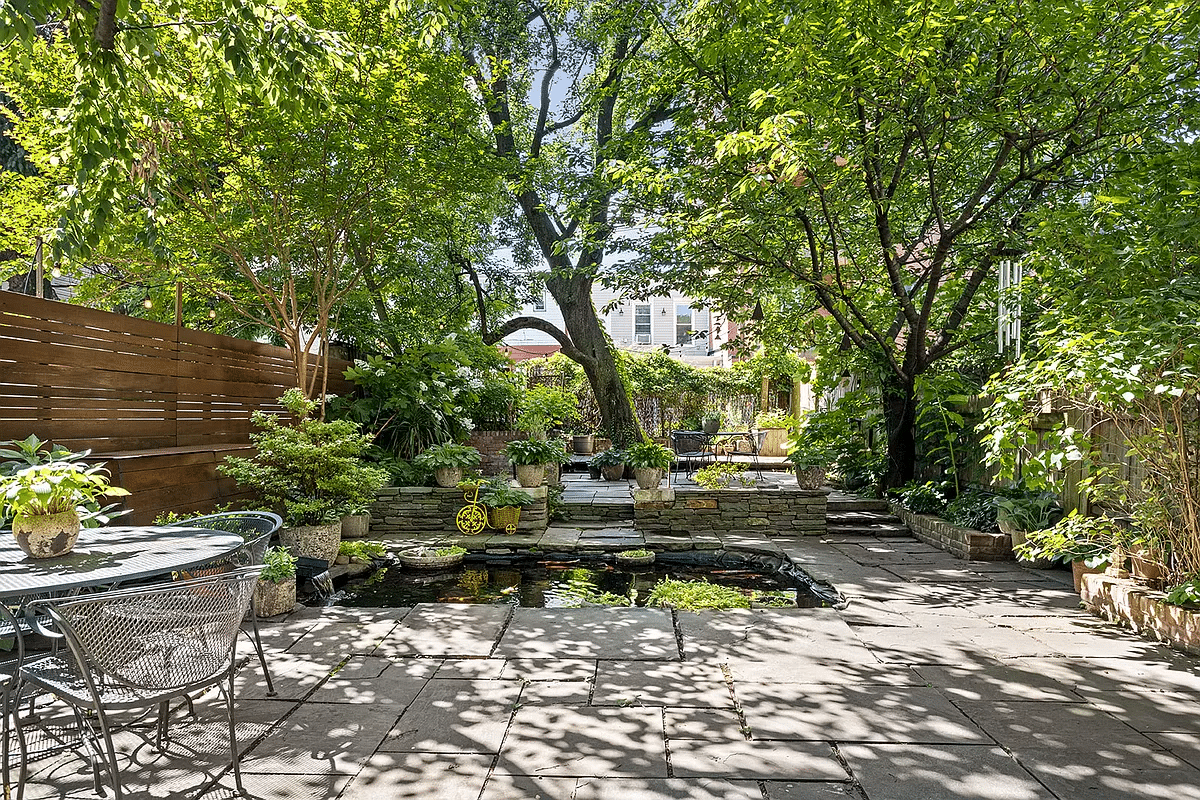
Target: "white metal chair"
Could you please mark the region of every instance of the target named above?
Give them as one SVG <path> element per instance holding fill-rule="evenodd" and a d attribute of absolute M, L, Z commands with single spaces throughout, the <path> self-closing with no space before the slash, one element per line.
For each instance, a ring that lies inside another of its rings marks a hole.
<path fill-rule="evenodd" d="M 159 711 L 159 745 L 165 733 L 165 711 L 170 700 L 210 686 L 219 686 L 226 698 L 232 766 L 238 791 L 243 793 L 235 732 L 234 683 L 237 637 L 262 567 L 252 566 L 214 575 L 153 586 L 104 592 L 68 600 L 48 602 L 44 607 L 66 643 L 65 653 L 29 660 L 19 669 L 18 680 L 57 698 L 73 708 L 92 765 L 95 789 L 101 793 L 100 760 L 105 761 L 116 800 L 123 798 L 109 715 L 115 711 L 132 710 Z M 16 800 L 21 798 L 28 775 L 28 761 L 22 756 Z M 17 737 L 24 743 L 26 722 L 15 714 Z"/>

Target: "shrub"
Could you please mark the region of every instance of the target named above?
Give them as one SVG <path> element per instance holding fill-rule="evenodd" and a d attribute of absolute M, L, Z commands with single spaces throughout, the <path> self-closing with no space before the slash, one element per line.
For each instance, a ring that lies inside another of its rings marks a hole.
<path fill-rule="evenodd" d="M 759 429 L 774 429 L 778 428 L 787 429 L 793 429 L 798 425 L 798 421 L 795 417 L 780 411 L 763 411 L 758 414 L 755 419 L 755 426 Z"/>
<path fill-rule="evenodd" d="M 943 515 L 947 504 L 943 484 L 932 482 L 921 483 L 910 482 L 903 486 L 890 492 L 899 504 L 913 513 L 935 515 Z"/>
<path fill-rule="evenodd" d="M 998 532 L 996 498 L 991 494 L 969 489 L 947 504 L 942 516 L 953 525 L 975 529 L 983 532 Z"/>
<path fill-rule="evenodd" d="M 1049 529 L 1028 531 L 1025 543 L 1013 549 L 1019 557 L 1032 560 L 1039 559 L 1060 560 L 1066 562 L 1083 561 L 1088 567 L 1099 567 L 1108 562 L 1120 536 L 1119 528 L 1114 521 L 1105 517 L 1091 517 L 1073 511 Z"/>
<path fill-rule="evenodd" d="M 430 470 L 442 468 L 468 468 L 478 466 L 481 461 L 481 456 L 478 450 L 471 446 L 453 443 L 445 443 L 428 447 L 414 459 L 414 463 L 423 468 Z"/>
<path fill-rule="evenodd" d="M 698 469 L 694 475 L 695 482 L 703 488 L 714 490 L 726 488 L 730 486 L 736 481 L 741 487 L 746 488 L 754 487 L 757 483 L 756 479 L 749 476 L 743 466 L 736 464 L 729 463 L 725 464 L 714 464 Z"/>
<path fill-rule="evenodd" d="M 632 444 L 626 449 L 624 462 L 635 468 L 668 470 L 674 455 L 672 451 L 665 447 L 656 443 L 643 441 Z"/>
<path fill-rule="evenodd" d="M 536 386 L 528 390 L 520 402 L 520 410 L 517 422 L 517 429 L 529 432 L 535 438 L 545 438 L 548 429 L 578 418 L 578 401 L 573 395 L 563 390 L 547 386 Z"/>
<path fill-rule="evenodd" d="M 611 448 L 596 454 L 589 462 L 594 466 L 600 467 L 621 465 L 626 463 L 626 455 L 625 451 L 619 448 Z"/>

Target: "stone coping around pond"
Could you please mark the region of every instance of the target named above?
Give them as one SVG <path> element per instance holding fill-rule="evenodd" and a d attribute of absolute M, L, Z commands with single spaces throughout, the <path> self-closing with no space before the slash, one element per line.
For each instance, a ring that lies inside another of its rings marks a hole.
<path fill-rule="evenodd" d="M 1151 589 L 1132 579 L 1117 578 L 1101 573 L 1083 575 L 1081 583 L 1081 601 L 1094 614 L 1125 625 L 1138 633 L 1150 635 L 1180 650 L 1193 654 L 1200 654 L 1200 611 L 1172 605 L 1165 602 L 1165 593 Z"/>
<path fill-rule="evenodd" d="M 891 513 L 903 521 L 917 538 L 962 559 L 978 561 L 1002 561 L 1013 560 L 1011 537 L 1002 533 L 986 533 L 973 529 L 954 525 L 939 517 L 915 513 L 892 501 L 889 505 Z"/>
<path fill-rule="evenodd" d="M 783 536 L 800 535 L 822 535 L 826 529 L 827 496 L 825 491 L 803 489 L 795 485 L 775 486 L 768 488 L 706 489 L 690 485 L 662 486 L 655 489 L 633 489 L 635 528 L 646 534 L 677 535 L 690 534 L 713 535 L 741 531 Z"/>

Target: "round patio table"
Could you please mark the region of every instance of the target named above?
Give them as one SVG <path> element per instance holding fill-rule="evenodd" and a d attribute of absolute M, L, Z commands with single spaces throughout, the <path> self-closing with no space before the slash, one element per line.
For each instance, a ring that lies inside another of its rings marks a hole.
<path fill-rule="evenodd" d="M 0 533 L 0 600 L 39 595 L 59 595 L 82 589 L 109 586 L 160 576 L 208 563 L 234 552 L 245 544 L 239 534 L 200 528 L 186 528 L 163 526 L 116 526 L 83 529 L 72 552 L 62 557 L 46 559 L 31 559 L 18 547 L 10 532 Z"/>

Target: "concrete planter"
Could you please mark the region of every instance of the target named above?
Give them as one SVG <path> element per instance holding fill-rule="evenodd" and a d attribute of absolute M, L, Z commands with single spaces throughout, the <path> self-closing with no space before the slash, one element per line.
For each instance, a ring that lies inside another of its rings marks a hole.
<path fill-rule="evenodd" d="M 438 486 L 445 488 L 454 488 L 463 479 L 463 468 L 459 467 L 443 467 L 434 469 L 434 478 Z"/>
<path fill-rule="evenodd" d="M 261 617 L 270 617 L 290 612 L 296 605 L 296 581 L 294 576 L 281 582 L 276 582 L 260 579 L 255 589 L 255 613 Z"/>
<path fill-rule="evenodd" d="M 69 553 L 75 545 L 81 525 L 78 513 L 73 510 L 51 515 L 35 515 L 29 516 L 18 514 L 14 517 L 12 529 L 18 545 L 30 558 L 55 558 Z"/>
<path fill-rule="evenodd" d="M 577 455 L 591 455 L 594 449 L 594 434 L 587 434 L 585 435 L 574 435 L 572 438 L 572 446 L 573 452 Z"/>
<path fill-rule="evenodd" d="M 307 557 L 324 560 L 328 564 L 332 564 L 336 558 L 341 538 L 341 520 L 330 524 L 313 526 L 303 526 L 282 529 L 279 534 L 281 544 L 297 557 Z"/>
<path fill-rule="evenodd" d="M 342 539 L 359 539 L 364 538 L 368 535 L 371 518 L 369 513 L 344 516 L 341 520 L 341 535 Z"/>
<path fill-rule="evenodd" d="M 827 476 L 827 468 L 823 465 L 795 465 L 797 483 L 802 489 L 817 490 L 822 488 L 826 482 Z"/>
<path fill-rule="evenodd" d="M 648 468 L 640 467 L 634 469 L 635 479 L 640 489 L 654 489 L 660 484 L 663 477 L 663 470 L 656 468 Z"/>
<path fill-rule="evenodd" d="M 542 464 L 537 464 L 533 465 L 515 465 L 515 470 L 516 478 L 521 487 L 528 488 L 533 488 L 541 485 L 545 478 L 546 470 L 546 465 Z"/>

